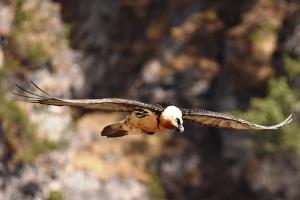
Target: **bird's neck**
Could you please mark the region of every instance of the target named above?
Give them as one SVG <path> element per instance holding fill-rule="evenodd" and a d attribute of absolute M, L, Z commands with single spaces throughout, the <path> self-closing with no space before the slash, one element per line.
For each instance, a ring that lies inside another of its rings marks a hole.
<path fill-rule="evenodd" d="M 166 118 L 162 115 L 161 114 L 160 121 L 160 127 L 164 128 L 165 129 L 174 129 L 177 127 L 172 124 L 170 119 Z"/>

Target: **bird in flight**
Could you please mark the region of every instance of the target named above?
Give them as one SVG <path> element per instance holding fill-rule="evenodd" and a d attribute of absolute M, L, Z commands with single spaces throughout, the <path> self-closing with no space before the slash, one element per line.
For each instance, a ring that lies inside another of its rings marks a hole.
<path fill-rule="evenodd" d="M 171 105 L 164 107 L 160 105 L 148 104 L 133 100 L 114 98 L 92 99 L 64 99 L 55 97 L 49 94 L 32 82 L 31 83 L 37 90 L 38 88 L 39 93 L 35 93 L 24 88 L 17 84 L 15 85 L 24 93 L 18 92 L 11 92 L 15 95 L 23 98 L 15 100 L 49 105 L 78 107 L 103 111 L 120 112 L 128 113 L 125 119 L 117 123 L 106 126 L 101 133 L 102 136 L 111 137 L 119 137 L 127 135 L 140 134 L 146 134 L 151 135 L 155 133 L 170 130 L 176 130 L 179 132 L 184 132 L 183 120 L 193 121 L 202 125 L 205 125 L 222 128 L 226 128 L 250 130 L 256 130 L 277 129 L 288 124 L 292 121 L 292 114 L 279 124 L 271 126 L 265 126 L 253 123 L 228 114 L 221 113 L 197 109 L 184 109 Z"/>

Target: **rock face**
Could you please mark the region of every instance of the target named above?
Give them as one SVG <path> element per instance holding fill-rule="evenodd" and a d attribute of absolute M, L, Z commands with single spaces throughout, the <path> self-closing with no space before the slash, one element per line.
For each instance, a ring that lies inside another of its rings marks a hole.
<path fill-rule="evenodd" d="M 3 36 L 8 36 L 10 34 L 12 26 L 12 24 L 14 17 L 14 11 L 13 7 L 9 5 L 9 2 L 1 1 L 0 4 L 0 35 Z"/>
<path fill-rule="evenodd" d="M 265 83 L 272 74 L 284 74 L 284 57 L 288 55 L 294 59 L 299 59 L 299 3 L 295 1 L 270 1 L 266 0 L 250 1 L 195 1 L 117 0 L 113 1 L 97 0 L 13 1 L 15 0 L 0 1 L 0 43 L 0 61 L 0 81 L 7 71 L 27 89 L 33 89 L 27 82 L 31 80 L 51 94 L 66 98 L 93 98 L 112 97 L 131 98 L 153 103 L 170 101 L 183 107 L 205 108 L 218 111 L 230 111 L 247 108 L 252 97 L 266 95 Z M 18 162 L 6 132 L 6 124 L 0 107 L 0 199 L 55 199 L 60 196 L 66 199 L 109 199 L 116 200 L 139 199 L 256 199 L 260 200 L 277 199 L 300 199 L 298 187 L 300 167 L 299 158 L 289 151 L 268 155 L 258 155 L 254 140 L 253 133 L 236 133 L 230 130 L 203 128 L 186 123 L 183 136 L 172 133 L 110 139 L 100 137 L 99 133 L 104 126 L 122 119 L 122 115 L 75 110 L 63 107 L 51 107 L 27 104 L 18 104 L 35 127 L 37 137 L 55 143 L 67 143 L 59 148 L 39 154 L 32 163 Z M 22 139 L 24 130 L 15 128 L 14 133 Z M 292 84 L 300 87 L 296 77 Z"/>
<path fill-rule="evenodd" d="M 111 178 L 104 183 L 100 182 L 95 175 L 82 172 L 78 171 L 68 175 L 66 178 L 64 189 L 66 198 L 67 199 L 81 200 L 86 198 L 95 200 L 99 199 L 103 199 L 120 200 L 118 199 L 126 200 L 130 200 L 147 199 L 147 190 L 145 186 L 133 179 L 124 179 L 116 177 Z M 80 183 L 75 185 L 75 188 L 73 183 Z"/>
<path fill-rule="evenodd" d="M 10 6 L 4 2 L 1 1 L 0 4 L 0 71 L 3 67 L 4 63 L 4 53 L 2 49 L 5 44 L 3 37 L 8 36 L 11 30 L 11 27 L 12 21 L 14 17 L 14 12 L 11 6 Z"/>
<path fill-rule="evenodd" d="M 4 60 L 4 55 L 1 47 L 0 50 L 0 70 L 3 66 Z"/>

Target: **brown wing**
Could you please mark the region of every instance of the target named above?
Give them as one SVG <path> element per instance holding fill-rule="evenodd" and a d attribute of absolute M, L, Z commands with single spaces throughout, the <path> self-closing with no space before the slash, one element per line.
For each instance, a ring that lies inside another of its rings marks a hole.
<path fill-rule="evenodd" d="M 234 116 L 226 114 L 216 112 L 201 110 L 199 110 L 183 109 L 183 119 L 185 119 L 193 121 L 203 125 L 213 126 L 222 128 L 243 129 L 252 129 L 256 130 L 271 129 L 277 129 L 281 127 L 286 125 L 292 121 L 292 115 L 291 115 L 279 124 L 271 126 L 265 126 L 246 121 L 247 120 L 240 119 Z"/>
<path fill-rule="evenodd" d="M 20 86 L 16 84 L 17 87 L 25 93 L 11 92 L 15 95 L 23 98 L 15 100 L 19 101 L 23 101 L 32 103 L 36 103 L 49 105 L 62 106 L 67 106 L 80 107 L 90 109 L 95 109 L 104 111 L 127 112 L 131 112 L 136 109 L 148 109 L 154 112 L 163 112 L 161 107 L 150 104 L 143 103 L 138 101 L 122 99 L 115 98 L 93 99 L 84 99 L 80 100 L 74 99 L 63 99 L 52 96 L 47 93 L 32 82 L 31 82 L 42 94 L 38 94 L 25 89 Z"/>

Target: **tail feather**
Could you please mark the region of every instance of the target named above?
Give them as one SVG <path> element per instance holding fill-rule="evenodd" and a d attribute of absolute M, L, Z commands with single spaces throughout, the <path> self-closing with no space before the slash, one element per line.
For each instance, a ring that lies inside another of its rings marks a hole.
<path fill-rule="evenodd" d="M 124 130 L 123 125 L 124 123 L 122 122 L 118 122 L 120 123 L 114 123 L 116 124 L 109 125 L 105 127 L 104 128 L 101 133 L 102 136 L 111 137 L 121 137 L 127 135 L 128 135 L 128 134 L 126 130 Z"/>

